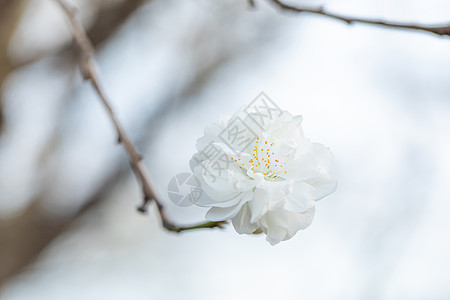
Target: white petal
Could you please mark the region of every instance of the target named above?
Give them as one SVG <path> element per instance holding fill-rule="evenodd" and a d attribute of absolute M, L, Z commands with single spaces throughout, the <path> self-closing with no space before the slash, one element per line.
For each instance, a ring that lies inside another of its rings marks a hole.
<path fill-rule="evenodd" d="M 297 231 L 289 231 L 289 229 L 284 239 L 282 240 L 284 241 L 288 240 L 294 236 L 296 235 Z"/>
<path fill-rule="evenodd" d="M 298 181 L 293 183 L 293 189 L 292 193 L 287 196 L 286 197 L 285 209 L 292 212 L 298 213 L 302 213 L 306 211 L 311 208 L 314 204 L 314 200 L 316 199 L 316 192 L 314 188 L 310 185 L 302 181 Z"/>
<path fill-rule="evenodd" d="M 267 210 L 267 191 L 262 189 L 256 189 L 254 193 L 254 197 L 250 202 L 249 200 L 248 206 L 250 210 L 250 216 L 251 214 L 250 222 L 253 223 L 257 221 Z"/>
<path fill-rule="evenodd" d="M 225 127 L 223 124 L 213 123 L 209 123 L 211 124 L 207 124 L 204 130 L 204 136 L 218 137 Z"/>
<path fill-rule="evenodd" d="M 230 207 L 213 207 L 209 209 L 206 215 L 206 219 L 210 221 L 219 221 L 228 220 L 232 218 L 238 213 L 242 206 L 242 202 Z"/>
<path fill-rule="evenodd" d="M 306 182 L 312 186 L 315 189 L 317 198 L 315 200 L 317 201 L 332 193 L 336 190 L 337 186 L 337 183 L 335 179 L 329 174 L 327 174 L 316 178 L 307 180 Z"/>
<path fill-rule="evenodd" d="M 234 217 L 238 212 L 240 208 L 250 200 L 254 197 L 252 192 L 248 192 L 244 193 L 240 193 L 233 201 L 236 204 L 228 206 L 223 206 L 221 202 L 219 205 L 216 204 L 207 212 L 206 217 L 209 220 L 213 221 L 228 220 Z M 231 204 L 231 201 L 227 202 Z"/>
<path fill-rule="evenodd" d="M 293 117 L 288 113 L 283 113 L 280 118 L 268 127 L 267 130 L 270 136 L 275 137 L 280 140 L 298 140 L 302 138 L 303 134 L 302 129 L 300 124 L 302 121 L 302 116 L 297 116 Z"/>
<path fill-rule="evenodd" d="M 256 183 L 255 180 L 251 180 L 248 176 L 243 174 L 241 170 L 237 171 L 239 172 L 230 172 L 229 175 L 229 181 L 235 190 L 244 191 L 252 190 Z"/>
<path fill-rule="evenodd" d="M 267 236 L 266 237 L 266 241 L 268 241 L 271 245 L 275 245 L 284 240 L 287 234 L 287 229 L 282 227 L 276 226 L 269 226 L 265 232 Z"/>
<path fill-rule="evenodd" d="M 272 245 L 276 244 L 281 241 L 286 240 L 295 235 L 293 234 L 299 230 L 307 228 L 312 222 L 314 215 L 314 206 L 305 212 L 300 214 L 287 211 L 286 210 L 270 211 L 262 218 L 260 220 L 261 227 L 267 235 L 267 239 Z"/>
<path fill-rule="evenodd" d="M 295 159 L 288 162 L 286 164 L 283 168 L 286 174 L 282 174 L 282 177 L 294 180 L 296 181 L 300 180 L 304 180 L 316 177 L 321 174 L 319 174 L 319 169 L 317 164 L 315 160 L 314 154 L 312 152 L 308 152 Z"/>
<path fill-rule="evenodd" d="M 308 150 L 305 152 L 300 151 L 303 149 L 298 149 L 295 159 L 291 160 L 287 162 L 284 170 L 288 173 L 282 177 L 296 180 L 306 180 L 314 178 L 325 174 L 329 172 L 333 163 L 334 158 L 330 150 L 321 144 L 315 143 L 306 142 L 300 147 Z"/>
<path fill-rule="evenodd" d="M 334 157 L 329 149 L 327 148 L 323 145 L 319 143 L 315 143 L 313 144 L 314 154 L 314 158 L 317 164 L 321 170 L 328 172 L 331 168 L 334 161 Z"/>
<path fill-rule="evenodd" d="M 201 166 L 197 166 L 193 171 L 194 175 L 200 183 L 202 191 L 202 193 L 206 193 L 208 197 L 218 202 L 227 201 L 234 198 L 239 195 L 240 191 L 235 190 L 232 185 L 228 181 L 228 176 L 220 176 L 211 177 L 207 174 L 205 174 L 205 169 Z M 224 171 L 228 174 L 228 170 Z"/>
<path fill-rule="evenodd" d="M 206 193 L 202 191 L 200 197 L 196 200 L 194 204 L 195 204 L 202 207 L 214 207 L 212 206 L 219 207 L 228 207 L 233 206 L 240 202 L 241 200 L 239 196 L 226 200 L 223 200 L 219 201 L 215 199 L 210 198 Z"/>
<path fill-rule="evenodd" d="M 232 219 L 232 223 L 236 231 L 240 234 L 250 234 L 254 232 L 255 230 L 259 228 L 259 223 L 257 222 L 254 223 L 250 222 L 250 211 L 248 207 L 248 203 L 247 203 L 242 206 L 242 207 L 238 214 L 233 218 Z"/>

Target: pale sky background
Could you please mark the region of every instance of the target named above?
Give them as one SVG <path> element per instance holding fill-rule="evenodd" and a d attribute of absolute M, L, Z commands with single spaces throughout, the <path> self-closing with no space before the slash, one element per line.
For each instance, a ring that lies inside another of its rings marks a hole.
<path fill-rule="evenodd" d="M 337 192 L 317 203 L 314 224 L 287 242 L 272 247 L 262 236 L 239 236 L 232 228 L 175 234 L 163 231 L 154 210 L 146 217 L 135 212 L 141 194 L 133 177 L 112 189 L 108 200 L 80 220 L 46 249 L 35 264 L 10 282 L 0 293 L 1 300 L 156 299 L 428 299 L 450 299 L 450 256 L 450 193 L 449 189 L 450 167 L 450 39 L 419 32 L 394 30 L 364 25 L 351 26 L 316 16 L 283 14 L 259 0 L 255 10 L 248 9 L 245 1 L 190 0 L 186 1 L 160 1 L 144 6 L 98 54 L 99 65 L 107 91 L 119 116 L 133 139 L 152 131 L 152 139 L 145 150 L 145 162 L 172 219 L 184 224 L 202 221 L 205 210 L 193 207 L 181 209 L 170 203 L 166 192 L 168 183 L 175 174 L 189 171 L 189 160 L 205 125 L 251 101 L 263 91 L 283 109 L 302 116 L 306 136 L 331 148 L 336 160 L 334 173 L 338 181 Z M 43 179 L 36 175 L 42 167 L 57 173 L 48 201 L 51 214 L 62 215 L 77 208 L 96 183 L 115 166 L 127 162 L 123 150 L 114 144 L 115 136 L 110 123 L 90 87 L 82 83 L 76 70 L 63 73 L 55 71 L 50 57 L 9 78 L 6 96 L 6 112 L 12 124 L 8 133 L 0 142 L 0 215 L 19 214 L 31 196 L 39 191 Z M 420 1 L 416 0 L 311 0 L 297 3 L 324 4 L 327 9 L 351 15 L 437 24 L 449 21 L 450 4 L 443 0 Z M 19 58 L 71 39 L 62 13 L 50 1 L 38 0 L 30 9 L 10 51 Z M 189 82 L 192 70 L 198 62 L 238 47 L 242 49 L 195 93 L 187 104 L 161 121 L 156 128 L 145 128 L 145 116 L 156 109 L 158 102 Z M 46 138 L 57 125 L 64 145 L 47 166 L 40 166 L 34 153 L 45 146 Z M 77 94 L 68 109 L 74 110 L 61 126 L 58 114 L 64 98 L 75 90 Z M 195 57 L 196 43 L 192 34 L 203 30 L 210 35 Z M 84 20 L 89 23 L 89 13 L 83 13 Z M 83 0 L 76 5 L 83 11 Z"/>

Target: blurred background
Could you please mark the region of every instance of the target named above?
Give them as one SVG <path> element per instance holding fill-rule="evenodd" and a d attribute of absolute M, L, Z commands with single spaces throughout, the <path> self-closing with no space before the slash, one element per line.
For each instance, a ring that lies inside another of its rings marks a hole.
<path fill-rule="evenodd" d="M 315 220 L 308 229 L 273 248 L 260 236 L 240 236 L 231 228 L 174 234 L 163 230 L 153 206 L 147 216 L 135 212 L 141 201 L 140 189 L 130 169 L 125 151 L 117 144 L 112 125 L 90 85 L 82 81 L 67 19 L 53 0 L 0 0 L 0 82 L 1 86 L 0 177 L 0 300 L 56 299 L 373 299 L 450 299 L 450 181 L 450 39 L 424 33 L 362 25 L 350 26 L 318 16 L 283 14 L 267 1 L 258 1 L 252 9 L 245 0 L 165 0 L 72 0 L 95 46 L 104 86 L 124 127 L 145 156 L 145 161 L 158 193 L 172 220 L 182 225 L 203 221 L 205 210 L 196 207 L 178 208 L 167 197 L 167 184 L 177 173 L 190 172 L 188 162 L 205 125 L 253 100 L 262 90 L 283 109 L 302 116 L 306 136 L 331 148 L 336 158 L 334 173 L 338 180 L 338 192 L 317 203 Z M 356 16 L 426 24 L 449 23 L 450 3 L 445 0 L 296 0 L 295 4 L 323 5 L 331 11 Z"/>

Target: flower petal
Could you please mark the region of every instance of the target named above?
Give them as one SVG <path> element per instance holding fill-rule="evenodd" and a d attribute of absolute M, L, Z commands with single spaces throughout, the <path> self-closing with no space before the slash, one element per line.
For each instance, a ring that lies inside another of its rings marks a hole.
<path fill-rule="evenodd" d="M 210 221 L 221 221 L 228 220 L 232 218 L 238 213 L 242 206 L 242 205 L 243 204 L 239 203 L 238 204 L 228 207 L 213 207 L 209 209 L 206 215 L 206 219 Z"/>
<path fill-rule="evenodd" d="M 336 190 L 337 186 L 337 183 L 334 177 L 329 174 L 327 174 L 316 178 L 305 181 L 313 187 L 316 193 L 316 198 L 315 200 L 317 201 L 332 193 Z"/>
<path fill-rule="evenodd" d="M 314 153 L 308 152 L 295 159 L 288 162 L 284 168 L 286 175 L 282 174 L 283 178 L 291 179 L 296 181 L 301 180 L 305 180 L 319 176 L 319 169 L 315 159 Z"/>
<path fill-rule="evenodd" d="M 229 170 L 224 171 L 223 176 L 212 176 L 208 175 L 207 170 L 201 166 L 197 166 L 193 171 L 194 176 L 195 176 L 201 185 L 202 193 L 206 193 L 206 194 L 210 199 L 214 199 L 216 202 L 220 202 L 227 201 L 236 197 L 240 192 L 239 190 L 235 190 L 232 185 L 228 181 L 228 174 Z"/>
<path fill-rule="evenodd" d="M 254 193 L 254 196 L 252 200 L 248 202 L 248 207 L 250 211 L 251 219 L 250 217 L 250 222 L 253 223 L 257 221 L 267 210 L 267 206 L 268 202 L 266 198 L 267 198 L 267 191 L 262 189 L 256 189 Z"/>
<path fill-rule="evenodd" d="M 313 143 L 314 154 L 314 158 L 321 171 L 328 172 L 331 168 L 333 164 L 334 160 L 334 157 L 329 149 L 323 145 L 319 143 Z"/>
<path fill-rule="evenodd" d="M 302 181 L 298 181 L 293 183 L 293 189 L 292 193 L 286 196 L 285 209 L 292 212 L 298 213 L 302 213 L 306 211 L 312 207 L 316 198 L 316 190 L 310 185 Z"/>
<path fill-rule="evenodd" d="M 241 234 L 250 234 L 252 233 L 259 228 L 259 223 L 257 222 L 254 223 L 250 222 L 250 214 L 251 216 L 250 210 L 248 206 L 248 202 L 244 204 L 239 212 L 236 216 L 232 218 L 232 222 L 233 226 L 238 233 Z"/>
<path fill-rule="evenodd" d="M 277 244 L 281 241 L 286 240 L 290 238 L 296 234 L 293 234 L 299 230 L 306 229 L 312 222 L 314 215 L 314 206 L 305 212 L 300 214 L 287 211 L 286 210 L 270 211 L 260 220 L 261 227 L 268 237 L 265 239 L 273 245 Z"/>

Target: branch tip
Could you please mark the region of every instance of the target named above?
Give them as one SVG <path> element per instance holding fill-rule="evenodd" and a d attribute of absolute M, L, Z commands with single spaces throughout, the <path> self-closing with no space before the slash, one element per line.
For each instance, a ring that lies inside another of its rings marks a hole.
<path fill-rule="evenodd" d="M 307 13 L 319 15 L 344 22 L 349 25 L 356 23 L 373 25 L 390 28 L 415 30 L 418 31 L 427 32 L 438 35 L 443 36 L 450 36 L 450 25 L 448 24 L 444 26 L 423 26 L 415 24 L 402 23 L 385 21 L 381 20 L 371 19 L 366 19 L 346 16 L 326 11 L 323 6 L 316 8 L 305 6 L 297 6 L 289 5 L 279 0 L 268 0 L 280 9 L 286 11 L 297 13 Z"/>
<path fill-rule="evenodd" d="M 147 212 L 147 210 L 146 206 L 142 205 L 141 205 L 137 207 L 137 211 L 143 214 L 146 214 Z"/>

